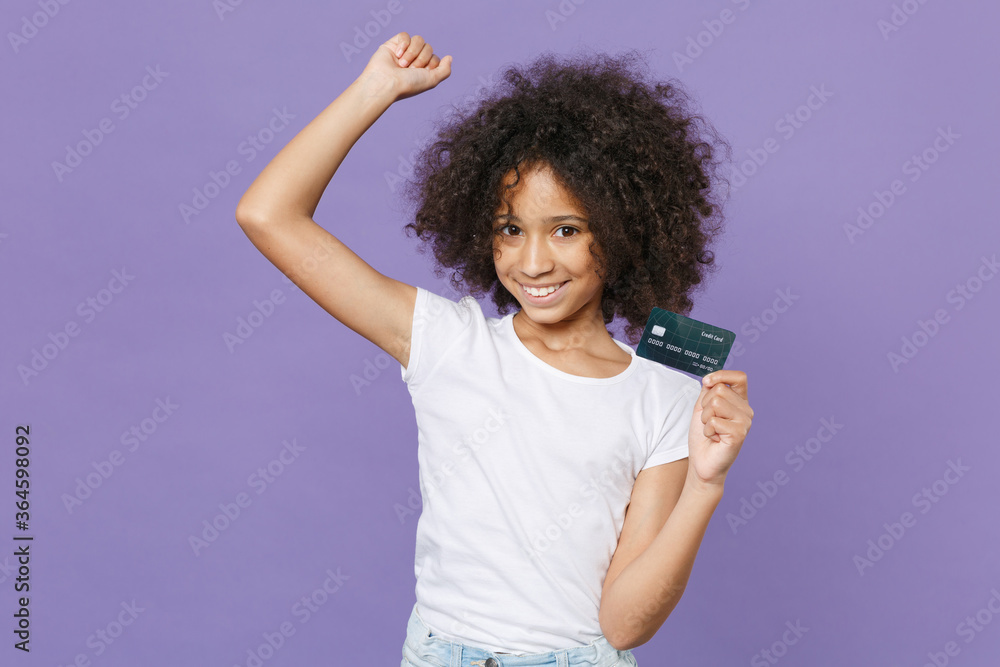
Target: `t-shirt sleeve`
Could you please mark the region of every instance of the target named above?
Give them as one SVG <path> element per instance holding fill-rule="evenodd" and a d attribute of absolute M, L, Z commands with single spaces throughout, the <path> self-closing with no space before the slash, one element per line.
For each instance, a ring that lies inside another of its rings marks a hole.
<path fill-rule="evenodd" d="M 466 296 L 456 302 L 418 286 L 411 328 L 410 352 L 407 367 L 401 366 L 401 379 L 412 387 L 420 384 L 430 375 L 436 366 L 446 355 L 449 349 L 472 327 L 478 304 L 472 296 Z"/>
<path fill-rule="evenodd" d="M 689 382 L 685 382 L 679 392 L 679 396 L 663 421 L 660 439 L 641 469 L 644 469 L 682 459 L 689 455 L 688 440 L 691 420 L 695 405 L 701 390 L 701 383 L 695 379 L 686 378 Z"/>

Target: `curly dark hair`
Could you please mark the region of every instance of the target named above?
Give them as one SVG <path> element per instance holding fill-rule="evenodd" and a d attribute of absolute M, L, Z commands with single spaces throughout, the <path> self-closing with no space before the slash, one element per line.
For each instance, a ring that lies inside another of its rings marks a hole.
<path fill-rule="evenodd" d="M 450 281 L 456 289 L 467 286 L 476 299 L 490 292 L 499 313 L 504 314 L 519 303 L 497 277 L 495 265 L 495 216 L 501 201 L 509 203 L 502 180 L 512 169 L 518 183 L 522 170 L 549 165 L 555 178 L 584 206 L 600 255 L 590 248 L 603 281 L 602 310 L 605 326 L 618 315 L 626 319 L 625 336 L 633 346 L 640 337 L 653 306 L 687 315 L 693 306 L 690 296 L 708 271 L 716 269 L 714 253 L 707 249 L 721 228 L 721 206 L 712 188 L 719 178 L 715 158 L 720 147 L 728 157 L 732 150 L 705 119 L 689 111 L 689 97 L 676 80 L 648 81 L 642 56 L 633 50 L 615 57 L 603 53 L 560 57 L 547 52 L 524 66 L 512 65 L 502 72 L 500 83 L 463 105 L 453 105 L 451 117 L 439 120 L 435 138 L 418 152 L 411 178 L 402 185 L 401 197 L 418 210 L 404 232 L 431 241 L 438 266 L 434 273 L 441 278 L 443 266 L 454 270 Z"/>

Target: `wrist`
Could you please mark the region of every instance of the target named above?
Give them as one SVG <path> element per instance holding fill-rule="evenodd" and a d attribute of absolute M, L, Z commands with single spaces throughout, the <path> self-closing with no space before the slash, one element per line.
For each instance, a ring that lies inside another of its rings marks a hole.
<path fill-rule="evenodd" d="M 387 107 L 397 100 L 398 94 L 395 79 L 368 72 L 362 72 L 352 85 L 366 100 Z"/>
<path fill-rule="evenodd" d="M 702 497 L 717 499 L 721 499 L 724 492 L 724 479 L 718 482 L 709 482 L 701 479 L 696 474 L 692 472 L 692 468 L 689 467 L 683 490 L 688 491 Z"/>

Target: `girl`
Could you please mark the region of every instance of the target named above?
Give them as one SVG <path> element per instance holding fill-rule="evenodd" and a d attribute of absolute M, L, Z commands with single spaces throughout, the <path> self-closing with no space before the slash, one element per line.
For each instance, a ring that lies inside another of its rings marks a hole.
<path fill-rule="evenodd" d="M 351 147 L 392 103 L 433 88 L 451 74 L 452 56 L 438 57 L 425 39 L 402 32 L 380 45 L 358 78 L 272 160 L 240 200 L 235 217 L 253 244 L 321 307 L 398 360 L 416 409 L 422 513 L 416 530 L 416 595 L 403 648 L 402 667 L 598 666 L 637 665 L 630 650 L 651 639 L 681 598 L 709 520 L 722 497 L 724 482 L 752 423 L 744 372 L 717 370 L 700 381 L 641 357 L 605 328 L 618 315 L 627 320 L 627 338 L 634 343 L 654 305 L 686 314 L 692 305 L 688 295 L 714 259 L 707 249 L 718 207 L 709 201 L 713 146 L 698 134 L 678 87 L 644 81 L 626 56 L 561 62 L 547 55 L 524 69 L 511 67 L 500 87 L 441 127 L 437 141 L 422 151 L 404 194 L 419 207 L 408 229 L 431 241 L 439 265 L 457 269 L 451 283 L 491 297 L 503 317 L 486 318 L 472 294 L 455 301 L 382 275 L 311 219 L 322 194 Z"/>

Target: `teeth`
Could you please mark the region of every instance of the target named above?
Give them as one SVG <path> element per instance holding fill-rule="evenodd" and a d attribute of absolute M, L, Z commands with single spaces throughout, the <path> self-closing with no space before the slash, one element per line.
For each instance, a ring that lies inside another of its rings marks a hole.
<path fill-rule="evenodd" d="M 537 289 L 527 287 L 522 285 L 523 289 L 530 294 L 537 297 L 541 296 L 545 296 L 557 290 L 561 285 L 553 286 L 547 288 Z"/>

